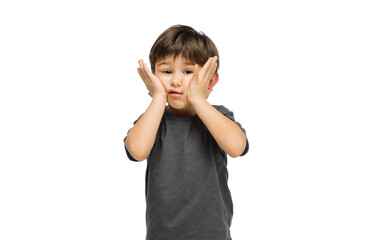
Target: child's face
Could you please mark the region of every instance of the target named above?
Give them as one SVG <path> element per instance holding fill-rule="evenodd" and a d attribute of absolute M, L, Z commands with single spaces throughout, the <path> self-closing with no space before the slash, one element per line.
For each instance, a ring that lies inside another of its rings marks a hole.
<path fill-rule="evenodd" d="M 194 69 L 195 63 L 188 60 L 178 55 L 175 59 L 171 56 L 156 61 L 155 66 L 155 75 L 159 78 L 163 85 L 167 94 L 167 100 L 169 107 L 170 112 L 183 116 L 191 116 L 195 115 L 195 111 L 191 105 L 187 100 L 187 92 L 189 84 L 193 76 Z"/>

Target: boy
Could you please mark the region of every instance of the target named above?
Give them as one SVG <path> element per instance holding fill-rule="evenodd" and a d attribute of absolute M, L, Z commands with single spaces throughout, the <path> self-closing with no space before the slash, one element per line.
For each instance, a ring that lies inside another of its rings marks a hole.
<path fill-rule="evenodd" d="M 231 240 L 230 229 L 233 212 L 233 208 L 231 196 L 227 183 L 228 178 L 227 165 L 227 154 L 234 158 L 247 153 L 248 149 L 248 143 L 245 132 L 241 125 L 234 120 L 233 113 L 222 106 L 213 106 L 208 103 L 207 99 L 219 79 L 218 71 L 218 51 L 213 42 L 205 35 L 196 31 L 191 27 L 180 25 L 176 25 L 169 28 L 158 37 L 150 52 L 151 72 L 143 61 L 139 59 L 138 73 L 149 91 L 152 100 L 149 106 L 139 119 L 135 121 L 124 140 L 127 156 L 134 161 L 141 161 L 147 158 L 146 181 L 146 217 L 147 233 L 146 240 Z"/>

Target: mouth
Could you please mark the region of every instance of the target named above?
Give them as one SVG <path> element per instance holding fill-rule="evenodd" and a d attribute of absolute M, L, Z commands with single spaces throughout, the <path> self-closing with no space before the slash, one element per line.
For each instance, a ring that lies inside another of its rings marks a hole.
<path fill-rule="evenodd" d="M 173 98 L 177 98 L 181 96 L 183 93 L 173 90 L 172 90 L 168 92 L 168 95 Z"/>

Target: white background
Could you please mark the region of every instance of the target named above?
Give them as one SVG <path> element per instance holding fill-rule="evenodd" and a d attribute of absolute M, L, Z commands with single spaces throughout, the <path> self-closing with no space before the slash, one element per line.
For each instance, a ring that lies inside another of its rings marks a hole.
<path fill-rule="evenodd" d="M 148 106 L 150 98 L 137 73 L 137 60 L 141 58 L 147 61 L 150 48 L 160 33 L 174 24 L 185 24 L 205 33 L 214 41 L 220 52 L 220 81 L 209 99 L 211 104 L 222 104 L 234 111 L 236 119 L 247 129 L 250 149 L 246 156 L 229 160 L 229 182 L 234 204 L 234 214 L 231 232 L 234 240 L 319 239 L 377 239 L 377 93 L 377 13 L 372 1 L 291 1 L 231 1 L 224 3 L 217 1 L 0 1 L 0 122 L 0 239 L 131 239 L 140 240 L 145 238 L 145 203 L 144 186 L 146 162 L 136 163 L 128 160 L 123 147 L 123 139 L 133 122 Z"/>

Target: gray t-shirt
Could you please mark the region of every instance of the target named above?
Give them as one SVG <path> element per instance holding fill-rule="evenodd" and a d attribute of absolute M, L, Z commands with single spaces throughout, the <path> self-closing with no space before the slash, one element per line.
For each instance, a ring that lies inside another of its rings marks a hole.
<path fill-rule="evenodd" d="M 230 229 L 233 212 L 233 205 L 231 195 L 228 186 L 227 155 L 219 146 L 198 116 L 190 117 L 178 117 L 165 111 L 160 124 L 154 145 L 147 159 L 145 194 L 146 194 L 146 219 L 147 233 L 146 240 L 231 240 Z M 235 122 L 233 113 L 223 106 L 213 105 L 217 110 L 230 119 Z M 241 156 L 246 154 L 248 150 L 248 143 Z M 126 149 L 129 159 L 136 161 L 129 153 Z M 237 121 L 236 123 L 246 135 L 245 131 Z"/>

